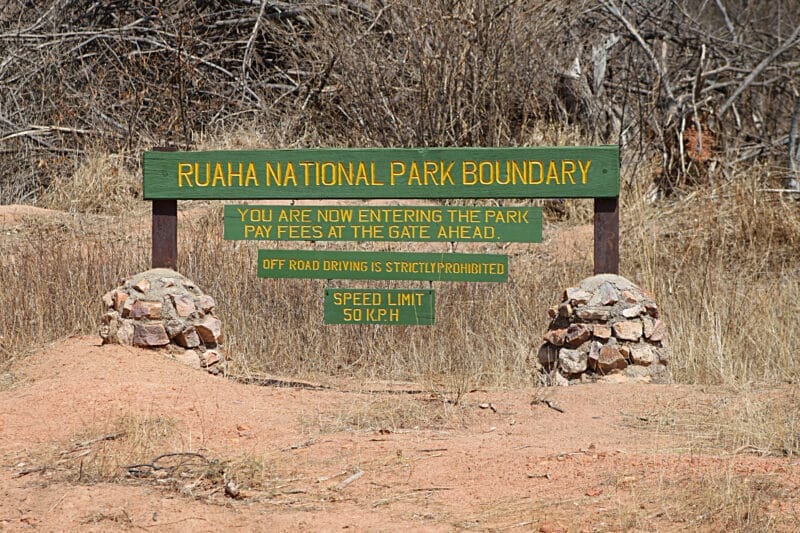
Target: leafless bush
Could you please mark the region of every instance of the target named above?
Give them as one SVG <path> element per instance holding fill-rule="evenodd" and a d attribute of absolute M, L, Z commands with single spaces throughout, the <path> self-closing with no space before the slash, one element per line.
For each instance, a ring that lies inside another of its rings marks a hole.
<path fill-rule="evenodd" d="M 623 125 L 622 142 L 645 154 L 649 145 L 659 153 L 662 162 L 661 189 L 667 192 L 720 175 L 731 179 L 743 163 L 749 164 L 758 159 L 772 163 L 775 176 L 787 181 L 787 159 L 792 111 L 800 100 L 800 3 L 784 0 L 747 2 L 724 0 L 701 2 L 674 0 L 658 3 L 639 1 L 600 0 L 598 9 L 586 12 L 582 22 L 608 36 L 621 36 L 621 41 L 608 52 L 603 105 L 610 107 Z M 592 47 L 592 57 L 597 60 L 597 47 Z"/>
<path fill-rule="evenodd" d="M 627 164 L 661 159 L 660 187 L 667 192 L 719 176 L 732 177 L 742 164 L 762 159 L 786 187 L 799 163 L 797 128 L 790 128 L 800 100 L 800 4 L 792 0 L 632 1 L 541 2 L 473 0 L 382 1 L 334 0 L 286 2 L 267 0 L 190 0 L 90 2 L 86 0 L 52 0 L 35 10 L 21 0 L 9 0 L 0 12 L 0 202 L 34 200 L 55 176 L 71 175 L 88 148 L 136 156 L 143 147 L 167 143 L 189 147 L 200 133 L 245 123 L 264 130 L 289 120 L 311 125 L 334 145 L 515 145 L 531 143 L 537 129 L 550 123 L 580 131 L 587 142 L 620 142 Z"/>

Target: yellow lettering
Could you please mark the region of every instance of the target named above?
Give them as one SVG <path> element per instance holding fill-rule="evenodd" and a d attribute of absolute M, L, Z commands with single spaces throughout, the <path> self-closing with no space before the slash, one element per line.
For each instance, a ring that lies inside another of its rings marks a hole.
<path fill-rule="evenodd" d="M 337 166 L 338 174 L 337 184 L 341 185 L 346 181 L 348 185 L 353 185 L 353 164 L 354 163 L 350 162 L 347 167 L 343 162 L 338 162 Z"/>
<path fill-rule="evenodd" d="M 582 184 L 586 184 L 587 180 L 588 172 L 592 162 L 591 160 L 587 160 L 586 162 L 586 166 L 584 167 L 582 160 L 578 160 L 578 164 L 579 164 L 582 176 L 581 180 Z"/>
<path fill-rule="evenodd" d="M 406 166 L 404 162 L 400 161 L 392 161 L 390 165 L 390 185 L 394 187 L 396 178 L 404 175 L 406 171 Z"/>
<path fill-rule="evenodd" d="M 510 176 L 510 180 L 515 183 L 517 182 L 517 176 L 519 176 L 519 180 L 523 183 L 528 184 L 527 176 L 524 170 L 525 168 L 525 164 L 521 169 L 519 162 L 515 160 L 511 160 L 508 165 L 508 169 Z"/>
<path fill-rule="evenodd" d="M 238 163 L 238 172 L 234 172 L 233 167 L 234 169 L 233 163 L 229 162 L 227 164 L 227 183 L 228 187 L 233 186 L 233 178 L 236 177 L 238 178 L 238 186 L 243 186 L 243 176 L 244 172 L 242 163 Z"/>
<path fill-rule="evenodd" d="M 295 187 L 298 185 L 295 172 L 294 166 L 292 162 L 287 162 L 286 166 L 286 170 L 283 183 L 284 186 L 288 185 L 288 181 L 292 181 Z"/>
<path fill-rule="evenodd" d="M 541 161 L 529 161 L 529 178 L 528 185 L 536 185 L 540 184 L 544 182 L 544 169 L 543 165 Z M 535 182 L 534 180 L 534 166 L 538 166 L 539 173 L 538 178 Z"/>
<path fill-rule="evenodd" d="M 300 163 L 304 170 L 304 182 L 305 186 L 309 186 L 310 184 L 310 173 L 309 171 L 310 167 L 315 163 L 306 161 Z"/>
<path fill-rule="evenodd" d="M 193 187 L 192 178 L 192 163 L 178 163 L 178 186 L 183 188 L 183 179 L 185 179 L 188 187 Z"/>
<path fill-rule="evenodd" d="M 196 184 L 201 187 L 207 187 L 210 183 L 210 163 L 205 163 L 205 180 L 201 182 L 199 178 L 199 163 L 195 163 L 195 176 Z"/>
<path fill-rule="evenodd" d="M 272 162 L 267 161 L 265 164 L 265 185 L 270 186 L 272 181 L 275 181 L 276 185 L 280 186 L 282 182 L 280 174 L 281 174 L 281 164 L 277 162 L 277 169 L 273 166 Z"/>
<path fill-rule="evenodd" d="M 438 163 L 431 161 L 426 160 L 423 164 L 424 174 L 424 184 L 428 186 L 429 180 L 434 184 L 437 184 L 436 172 L 438 169 Z"/>
<path fill-rule="evenodd" d="M 546 182 L 549 185 L 552 180 L 554 180 L 556 184 L 559 184 L 559 177 L 555 162 L 551 160 L 548 166 L 548 170 Z"/>
<path fill-rule="evenodd" d="M 214 176 L 211 186 L 216 187 L 218 182 L 221 183 L 221 186 L 225 186 L 225 175 L 222 164 L 218 161 L 215 165 Z"/>
<path fill-rule="evenodd" d="M 254 162 L 248 162 L 247 173 L 244 186 L 250 186 L 252 180 L 254 187 L 259 185 L 256 171 Z"/>
<path fill-rule="evenodd" d="M 412 183 L 412 181 L 416 181 L 416 184 L 420 186 L 422 185 L 418 165 L 416 161 L 412 161 L 409 170 L 408 174 L 407 183 L 410 186 Z"/>
<path fill-rule="evenodd" d="M 477 176 L 477 162 L 467 160 L 462 162 L 462 183 L 465 185 L 475 185 L 478 179 Z M 470 180 L 467 176 L 471 176 Z"/>
<path fill-rule="evenodd" d="M 335 163 L 331 162 L 325 162 L 318 166 L 318 171 L 321 176 L 321 181 L 323 185 L 328 186 L 332 186 L 336 185 L 336 167 Z M 325 169 L 330 169 L 330 175 L 329 177 Z M 319 184 L 320 178 L 319 176 L 317 181 Z"/>
<path fill-rule="evenodd" d="M 563 160 L 561 166 L 561 170 L 563 182 L 565 185 L 567 177 L 568 177 L 571 183 L 575 184 L 573 173 L 575 172 L 576 168 L 575 162 L 571 160 Z M 569 167 L 569 170 L 566 168 Z"/>

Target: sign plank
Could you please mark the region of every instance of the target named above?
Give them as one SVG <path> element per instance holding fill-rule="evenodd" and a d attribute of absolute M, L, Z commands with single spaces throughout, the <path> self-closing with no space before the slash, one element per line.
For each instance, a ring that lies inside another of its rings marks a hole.
<path fill-rule="evenodd" d="M 286 150 L 179 152 L 144 152 L 143 157 L 144 199 L 273 199 L 356 198 L 583 198 L 616 197 L 619 192 L 619 146 L 612 145 L 587 147 L 439 148 L 306 149 Z"/>
<path fill-rule="evenodd" d="M 434 325 L 435 309 L 435 295 L 433 290 L 417 290 L 395 289 L 386 290 L 372 289 L 326 288 L 324 302 L 324 320 L 326 324 L 374 324 L 397 325 Z"/>
<path fill-rule="evenodd" d="M 404 206 L 363 207 L 343 206 L 277 206 L 225 205 L 224 234 L 226 240 L 327 241 L 380 241 L 451 242 L 469 241 L 478 242 L 542 242 L 542 210 L 538 207 L 456 207 Z"/>
<path fill-rule="evenodd" d="M 506 282 L 508 275 L 508 259 L 506 255 L 490 254 L 439 253 L 323 251 L 308 250 L 258 250 L 258 276 L 264 278 L 346 279 L 363 280 L 409 280 L 432 281 L 496 282 Z"/>

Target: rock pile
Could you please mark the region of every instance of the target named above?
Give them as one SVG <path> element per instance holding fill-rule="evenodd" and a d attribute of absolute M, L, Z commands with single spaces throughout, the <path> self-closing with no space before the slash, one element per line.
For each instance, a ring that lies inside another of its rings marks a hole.
<path fill-rule="evenodd" d="M 100 331 L 103 342 L 154 348 L 166 347 L 181 361 L 197 368 L 204 368 L 213 374 L 223 373 L 226 359 L 220 347 L 223 341 L 222 323 L 214 314 L 215 300 L 201 291 L 194 282 L 170 269 L 152 269 L 122 281 L 120 286 L 106 293 L 102 299 L 106 312 L 103 316 Z"/>
<path fill-rule="evenodd" d="M 669 381 L 668 362 L 671 354 L 665 344 L 666 324 L 661 320 L 658 306 L 650 295 L 625 278 L 617 275 L 603 274 L 584 279 L 577 287 L 566 288 L 562 303 L 550 308 L 548 312 L 552 320 L 538 352 L 538 360 L 544 372 L 546 384 L 555 385 L 595 381 L 599 379 L 622 381 L 628 378 L 657 382 Z M 612 374 L 614 378 L 603 378 Z"/>

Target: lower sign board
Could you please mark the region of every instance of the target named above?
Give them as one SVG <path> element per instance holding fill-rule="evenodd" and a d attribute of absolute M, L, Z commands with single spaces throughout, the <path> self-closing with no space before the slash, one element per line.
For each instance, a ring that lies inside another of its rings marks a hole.
<path fill-rule="evenodd" d="M 388 290 L 370 289 L 328 288 L 325 290 L 324 307 L 324 319 L 326 324 L 374 324 L 397 325 L 430 325 L 434 324 L 435 308 L 435 295 L 433 290 L 417 290 L 395 289 Z"/>
<path fill-rule="evenodd" d="M 257 240 L 372 241 L 454 242 L 459 241 L 492 242 L 542 242 L 542 208 L 535 207 L 402 206 L 282 206 L 226 205 L 224 216 L 224 234 L 226 240 Z"/>
<path fill-rule="evenodd" d="M 306 250 L 258 250 L 258 276 L 262 278 L 350 279 L 357 280 L 410 280 L 433 281 L 496 282 L 506 282 L 508 277 L 508 257 L 504 255 L 489 254 L 438 253 L 384 252 L 310 251 Z"/>

